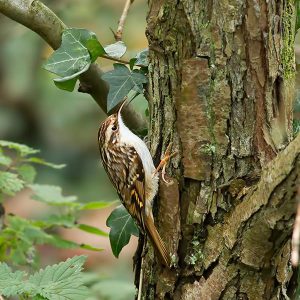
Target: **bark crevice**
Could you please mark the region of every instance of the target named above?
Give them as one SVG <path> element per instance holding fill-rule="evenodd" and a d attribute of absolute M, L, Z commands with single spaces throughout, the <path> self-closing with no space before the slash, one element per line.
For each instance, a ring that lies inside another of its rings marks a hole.
<path fill-rule="evenodd" d="M 282 69 L 285 63 L 292 65 L 292 58 L 287 55 L 287 61 L 283 60 L 281 48 L 287 38 L 290 46 L 291 26 L 295 11 L 284 11 L 285 1 L 278 5 L 278 1 L 259 2 L 250 0 L 233 2 L 219 1 L 170 0 L 165 2 L 149 1 L 150 7 L 147 30 L 150 47 L 150 93 L 153 104 L 151 115 L 151 148 L 153 154 L 160 154 L 172 138 L 176 149 L 180 150 L 179 154 L 171 163 L 168 169 L 169 177 L 177 182 L 175 196 L 164 192 L 169 190 L 162 184 L 159 196 L 158 222 L 177 263 L 171 271 L 161 269 L 151 257 L 144 266 L 151 274 L 151 278 L 146 278 L 144 284 L 145 291 L 150 283 L 155 296 L 147 299 L 259 299 L 274 299 L 285 296 L 293 272 L 288 263 L 289 242 L 294 211 L 295 186 L 299 180 L 299 136 L 286 148 L 290 140 L 291 126 L 290 119 L 292 114 L 290 105 L 293 86 L 292 77 L 284 76 Z M 164 224 L 171 224 L 173 210 L 172 206 L 176 207 L 176 231 Z M 293 17 L 280 21 L 287 13 Z M 174 236 L 175 245 L 168 236 Z M 283 31 L 283 22 L 288 22 Z M 289 193 L 283 193 L 283 189 L 288 189 Z"/>

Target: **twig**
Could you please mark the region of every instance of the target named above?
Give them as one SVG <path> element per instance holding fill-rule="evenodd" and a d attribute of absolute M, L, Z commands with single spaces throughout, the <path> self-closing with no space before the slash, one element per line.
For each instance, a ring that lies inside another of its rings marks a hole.
<path fill-rule="evenodd" d="M 122 40 L 122 36 L 125 22 L 127 17 L 130 6 L 133 2 L 135 0 L 126 0 L 124 8 L 118 24 L 118 28 L 116 33 L 114 34 L 116 41 L 120 41 Z"/>
<path fill-rule="evenodd" d="M 68 27 L 46 6 L 38 0 L 33 1 L 31 0 L 0 0 L 0 13 L 2 13 L 6 16 L 34 31 L 39 35 L 54 49 L 60 48 L 62 31 Z M 102 70 L 95 64 L 91 64 L 90 68 L 80 76 L 80 82 L 84 88 L 83 90 L 91 95 L 104 112 L 106 112 L 108 89 L 107 83 L 101 79 Z M 146 118 L 141 114 L 135 111 L 132 105 L 128 105 L 124 111 L 124 118 L 127 125 L 133 129 L 147 128 L 147 123 Z"/>
<path fill-rule="evenodd" d="M 116 58 L 106 55 L 101 55 L 102 58 L 104 58 L 114 61 L 119 62 L 125 64 L 130 64 L 130 62 L 125 60 Z"/>
<path fill-rule="evenodd" d="M 299 262 L 299 250 L 300 230 L 300 187 L 298 188 L 297 197 L 297 201 L 298 203 L 296 216 L 294 226 L 292 237 L 292 241 L 291 260 L 293 266 L 296 267 L 298 266 Z"/>
<path fill-rule="evenodd" d="M 100 57 L 110 60 L 118 62 L 125 64 L 128 64 L 129 66 L 130 62 L 130 61 L 125 60 L 117 58 L 112 57 L 108 55 L 101 55 Z M 140 67 L 145 67 L 145 65 L 137 64 L 134 65 Z"/>

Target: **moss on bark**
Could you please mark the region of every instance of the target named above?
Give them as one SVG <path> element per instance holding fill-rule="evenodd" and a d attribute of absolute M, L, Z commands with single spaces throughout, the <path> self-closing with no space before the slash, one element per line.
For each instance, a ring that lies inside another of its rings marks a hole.
<path fill-rule="evenodd" d="M 286 72 L 293 74 L 293 57 L 290 53 L 291 40 L 285 39 L 293 34 L 294 10 L 290 9 L 291 1 L 221 1 L 170 0 L 166 1 L 150 1 L 147 33 L 150 51 L 149 86 L 152 119 L 150 133 L 152 154 L 159 160 L 171 140 L 178 154 L 170 163 L 168 170 L 171 187 L 161 184 L 159 196 L 155 204 L 159 229 L 173 256 L 175 265 L 171 271 L 161 267 L 149 250 L 144 260 L 145 275 L 143 285 L 144 299 L 270 299 L 287 295 L 292 274 L 287 257 L 292 221 L 295 184 L 298 180 L 299 164 L 299 138 L 278 154 L 290 142 L 293 86 L 291 76 L 285 76 L 282 67 L 287 66 Z M 286 43 L 289 48 L 280 47 Z"/>

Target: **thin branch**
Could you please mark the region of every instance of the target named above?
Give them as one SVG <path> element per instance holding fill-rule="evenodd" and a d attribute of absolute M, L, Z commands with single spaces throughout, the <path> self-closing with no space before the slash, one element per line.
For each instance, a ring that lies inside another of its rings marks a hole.
<path fill-rule="evenodd" d="M 125 64 L 130 64 L 130 62 L 125 60 L 112 57 L 108 55 L 101 55 L 101 57 L 106 59 L 118 62 Z"/>
<path fill-rule="evenodd" d="M 128 64 L 129 66 L 130 62 L 130 61 L 125 60 L 117 58 L 112 57 L 107 55 L 101 55 L 100 57 L 110 60 L 118 62 L 125 64 Z M 145 67 L 145 65 L 139 64 L 135 64 L 135 66 L 141 67 Z"/>
<path fill-rule="evenodd" d="M 114 34 L 116 41 L 120 41 L 122 40 L 122 36 L 125 22 L 127 17 L 130 6 L 133 2 L 135 0 L 126 0 L 124 8 L 118 24 L 118 28 L 116 33 Z"/>
<path fill-rule="evenodd" d="M 67 26 L 46 6 L 38 0 L 0 0 L 0 13 L 25 26 L 32 30 L 42 37 L 53 49 L 59 48 L 61 41 L 61 36 L 62 32 Z M 80 76 L 80 81 L 81 89 L 80 91 L 89 93 L 105 113 L 106 113 L 107 104 L 108 86 L 106 82 L 101 79 L 102 72 L 96 64 L 92 64 L 88 70 Z M 129 104 L 124 111 L 124 118 L 129 127 L 133 129 L 139 129 L 147 127 L 147 123 L 145 118 L 143 115 L 136 112 L 131 104 Z"/>

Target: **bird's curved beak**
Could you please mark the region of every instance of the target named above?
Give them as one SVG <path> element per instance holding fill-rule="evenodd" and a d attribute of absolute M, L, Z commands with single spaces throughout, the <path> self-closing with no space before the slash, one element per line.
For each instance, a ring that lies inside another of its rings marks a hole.
<path fill-rule="evenodd" d="M 119 116 L 117 117 L 121 116 L 121 113 L 122 109 L 126 103 L 128 98 L 127 96 L 126 96 L 123 101 L 123 102 L 118 110 L 117 115 Z"/>

